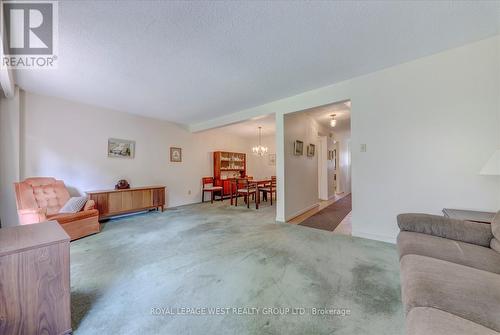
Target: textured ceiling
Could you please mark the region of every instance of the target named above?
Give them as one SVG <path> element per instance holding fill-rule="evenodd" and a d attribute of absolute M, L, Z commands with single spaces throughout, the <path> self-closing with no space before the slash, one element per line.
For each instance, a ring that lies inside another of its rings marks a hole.
<path fill-rule="evenodd" d="M 21 71 L 16 72 L 18 85 L 27 90 L 127 112 L 188 124 L 197 123 L 360 75 L 498 34 L 500 27 L 500 2 L 429 1 L 285 2 L 257 2 L 89 1 L 59 1 L 59 66 L 57 70 Z"/>
<path fill-rule="evenodd" d="M 219 128 L 232 135 L 237 136 L 248 138 L 258 138 L 258 127 L 262 127 L 261 131 L 263 136 L 271 136 L 275 135 L 275 118 L 274 114 L 254 118 L 250 120 L 229 125 Z"/>

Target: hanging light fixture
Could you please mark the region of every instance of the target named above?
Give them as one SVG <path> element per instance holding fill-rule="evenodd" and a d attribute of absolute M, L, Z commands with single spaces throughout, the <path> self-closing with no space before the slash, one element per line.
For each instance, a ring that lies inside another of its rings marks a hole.
<path fill-rule="evenodd" d="M 332 114 L 331 116 L 330 114 L 331 119 L 330 121 L 330 125 L 332 128 L 336 126 L 337 120 L 335 120 L 335 118 L 336 114 Z"/>
<path fill-rule="evenodd" d="M 267 147 L 261 145 L 261 128 L 263 127 L 258 127 L 259 131 L 259 142 L 258 146 L 254 146 L 252 149 L 253 153 L 259 156 L 262 156 L 267 153 L 268 149 Z"/>

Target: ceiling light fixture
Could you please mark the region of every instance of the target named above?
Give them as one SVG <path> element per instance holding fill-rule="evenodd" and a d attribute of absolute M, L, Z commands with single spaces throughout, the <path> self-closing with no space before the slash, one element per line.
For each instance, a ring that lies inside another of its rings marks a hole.
<path fill-rule="evenodd" d="M 337 122 L 337 120 L 335 120 L 335 118 L 336 114 L 332 114 L 331 116 L 330 114 L 331 119 L 330 121 L 330 125 L 331 127 L 335 127 Z"/>
<path fill-rule="evenodd" d="M 259 135 L 258 140 L 259 138 L 259 145 L 252 148 L 253 153 L 259 156 L 262 156 L 267 153 L 268 149 L 267 147 L 261 145 L 261 131 L 262 127 L 258 127 L 259 131 Z"/>

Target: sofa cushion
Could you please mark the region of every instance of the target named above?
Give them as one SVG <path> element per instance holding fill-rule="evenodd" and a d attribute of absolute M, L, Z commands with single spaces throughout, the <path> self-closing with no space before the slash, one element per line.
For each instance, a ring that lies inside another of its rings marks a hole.
<path fill-rule="evenodd" d="M 404 255 L 413 254 L 431 257 L 483 270 L 500 274 L 500 254 L 489 248 L 467 243 L 419 233 L 411 232 L 401 231 L 398 236 L 397 248 L 401 259 Z"/>
<path fill-rule="evenodd" d="M 398 225 L 401 231 L 408 231 L 446 238 L 487 247 L 489 247 L 493 236 L 490 224 L 466 221 L 435 215 L 412 213 L 406 213 L 397 215 Z"/>
<path fill-rule="evenodd" d="M 59 211 L 59 213 L 75 213 L 79 212 L 83 208 L 87 201 L 87 197 L 82 196 L 84 197 L 71 197 L 62 207 Z"/>
<path fill-rule="evenodd" d="M 406 334 L 409 335 L 500 335 L 500 333 L 473 322 L 438 309 L 426 307 L 416 307 L 409 312 L 406 319 Z"/>
<path fill-rule="evenodd" d="M 490 247 L 495 251 L 500 253 L 500 211 L 498 211 L 495 216 L 491 224 L 492 234 L 493 232 L 493 237 L 490 243 Z"/>
<path fill-rule="evenodd" d="M 405 255 L 401 260 L 401 272 L 402 298 L 407 313 L 414 307 L 432 307 L 445 311 L 500 332 L 500 275 L 493 273 L 441 260 L 419 255 Z"/>
<path fill-rule="evenodd" d="M 75 213 L 62 213 L 51 215 L 47 215 L 47 219 L 52 220 L 56 220 L 59 222 L 58 223 L 62 224 L 91 217 L 96 216 L 100 215 L 99 214 L 98 210 L 94 209 L 92 210 L 82 211 Z"/>

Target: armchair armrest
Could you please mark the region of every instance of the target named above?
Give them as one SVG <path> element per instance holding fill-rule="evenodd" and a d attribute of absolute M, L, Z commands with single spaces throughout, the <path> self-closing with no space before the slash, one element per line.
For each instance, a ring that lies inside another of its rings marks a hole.
<path fill-rule="evenodd" d="M 34 208 L 30 209 L 20 209 L 18 210 L 19 222 L 21 225 L 26 224 L 30 224 L 35 223 L 42 222 L 47 220 L 46 215 L 46 208 Z"/>
<path fill-rule="evenodd" d="M 91 210 L 95 209 L 95 201 L 90 199 L 88 199 L 82 210 L 83 211 Z"/>
<path fill-rule="evenodd" d="M 489 247 L 493 235 L 489 224 L 458 220 L 436 215 L 408 213 L 398 215 L 397 219 L 400 230 L 426 234 L 449 239 Z"/>

